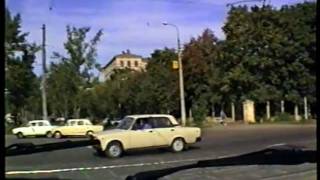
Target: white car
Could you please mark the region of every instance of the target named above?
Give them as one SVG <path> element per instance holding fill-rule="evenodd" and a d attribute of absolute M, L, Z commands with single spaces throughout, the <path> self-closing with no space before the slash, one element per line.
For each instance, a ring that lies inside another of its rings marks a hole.
<path fill-rule="evenodd" d="M 119 124 L 116 129 L 103 131 L 92 135 L 91 138 L 99 141 L 100 143 L 93 146 L 97 153 L 102 155 L 106 155 L 112 158 L 120 157 L 123 152 L 131 149 L 150 148 L 169 147 L 174 152 L 179 152 L 185 149 L 189 145 L 197 142 L 201 140 L 201 129 L 196 127 L 184 127 L 180 126 L 174 117 L 170 115 L 160 114 L 148 114 L 146 115 L 134 115 L 126 116 Z"/>
<path fill-rule="evenodd" d="M 11 132 L 19 138 L 22 138 L 26 136 L 41 136 L 46 135 L 47 137 L 51 137 L 51 130 L 57 126 L 52 126 L 50 122 L 47 120 L 31 120 L 33 121 L 29 121 L 26 126 L 22 127 L 14 128 Z"/>

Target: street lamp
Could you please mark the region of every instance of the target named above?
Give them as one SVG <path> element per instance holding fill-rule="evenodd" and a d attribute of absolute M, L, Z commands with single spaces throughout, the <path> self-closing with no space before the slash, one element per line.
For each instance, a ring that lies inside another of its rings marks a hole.
<path fill-rule="evenodd" d="M 177 34 L 177 38 L 178 50 L 177 48 L 178 54 L 179 72 L 179 77 L 180 93 L 180 97 L 181 113 L 182 125 L 185 126 L 186 124 L 186 114 L 185 105 L 184 88 L 183 72 L 182 61 L 182 54 L 180 46 L 180 36 L 178 27 L 176 25 L 165 22 L 161 23 L 166 26 L 171 26 L 175 27 Z"/>

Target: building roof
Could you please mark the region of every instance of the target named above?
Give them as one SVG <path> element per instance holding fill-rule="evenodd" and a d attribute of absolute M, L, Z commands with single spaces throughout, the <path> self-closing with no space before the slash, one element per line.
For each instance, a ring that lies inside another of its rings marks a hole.
<path fill-rule="evenodd" d="M 127 52 L 123 51 L 122 54 L 115 55 L 102 69 L 105 69 L 106 68 L 116 60 L 114 59 L 121 58 L 139 58 L 143 59 L 143 57 L 138 55 L 132 54 L 131 54 L 129 50 L 125 51 Z"/>

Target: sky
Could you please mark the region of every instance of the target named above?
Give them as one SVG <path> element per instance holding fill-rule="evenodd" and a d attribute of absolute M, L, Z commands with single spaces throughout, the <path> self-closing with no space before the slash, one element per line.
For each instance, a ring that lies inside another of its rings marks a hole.
<path fill-rule="evenodd" d="M 22 32 L 30 32 L 27 38 L 29 42 L 34 42 L 40 45 L 42 41 L 42 34 L 41 30 L 42 24 L 46 24 L 47 54 L 47 64 L 52 61 L 57 61 L 50 58 L 54 51 L 64 54 L 63 44 L 66 40 L 66 25 L 78 27 L 91 27 L 88 38 L 92 38 L 99 29 L 103 29 L 103 34 L 97 48 L 97 62 L 103 66 L 109 62 L 112 57 L 128 49 L 134 54 L 140 55 L 144 57 L 150 57 L 151 53 L 156 49 L 163 49 L 164 47 L 177 48 L 177 37 L 175 29 L 170 26 L 164 26 L 161 22 L 168 22 L 174 24 L 179 27 L 180 33 L 181 43 L 188 43 L 192 37 L 197 37 L 207 28 L 211 29 L 220 40 L 225 38 L 222 28 L 227 18 L 227 13 L 229 9 L 225 4 L 237 2 L 237 0 L 6 0 L 6 6 L 12 14 L 20 13 L 22 18 Z M 306 0 L 266 0 L 266 2 L 277 8 L 287 4 L 295 4 Z M 41 65 L 41 52 L 38 51 L 34 71 L 38 75 L 42 74 Z M 261 6 L 263 2 L 251 2 L 241 3 L 241 5 L 256 5 Z"/>

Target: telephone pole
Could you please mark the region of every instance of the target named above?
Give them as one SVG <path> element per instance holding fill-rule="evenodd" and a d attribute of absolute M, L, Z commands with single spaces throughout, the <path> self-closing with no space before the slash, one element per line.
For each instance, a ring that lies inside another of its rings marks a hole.
<path fill-rule="evenodd" d="M 46 75 L 47 71 L 46 66 L 46 48 L 45 50 L 46 42 L 46 29 L 45 24 L 43 24 L 42 29 L 42 62 L 43 72 L 41 88 L 42 92 L 42 102 L 43 118 L 44 120 L 48 120 L 47 108 L 46 93 Z"/>

